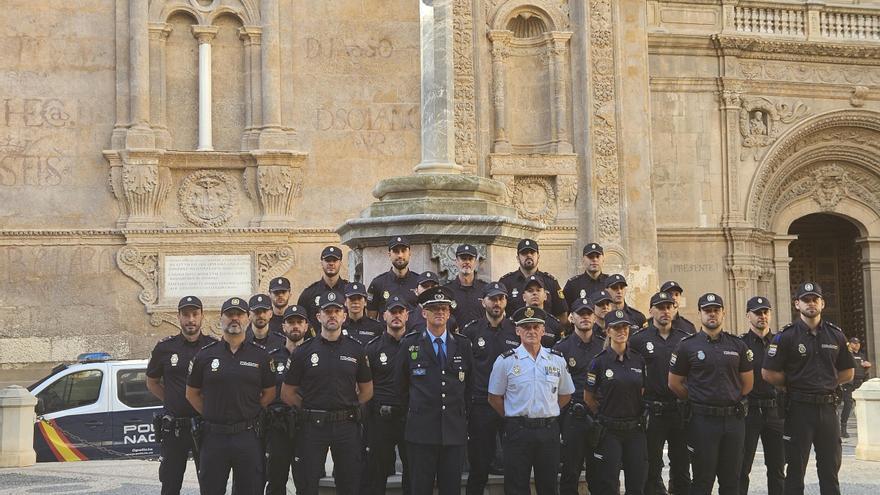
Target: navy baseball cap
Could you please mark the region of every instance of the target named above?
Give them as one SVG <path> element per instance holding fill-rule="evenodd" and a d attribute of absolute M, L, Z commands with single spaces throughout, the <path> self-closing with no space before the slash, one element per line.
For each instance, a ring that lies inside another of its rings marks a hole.
<path fill-rule="evenodd" d="M 336 291 L 329 291 L 319 297 L 319 308 L 323 310 L 329 307 L 335 306 L 340 308 L 344 307 L 343 303 L 344 299 L 343 295 Z"/>
<path fill-rule="evenodd" d="M 763 309 L 771 309 L 771 304 L 769 300 L 765 297 L 759 296 L 750 298 L 747 302 L 747 312 L 752 312 L 757 311 Z"/>
<path fill-rule="evenodd" d="M 518 326 L 528 323 L 539 323 L 544 324 L 547 318 L 547 313 L 542 308 L 527 306 L 519 309 L 510 317 L 515 323 Z"/>
<path fill-rule="evenodd" d="M 400 236 L 394 236 L 389 240 L 388 245 L 388 250 L 392 250 L 396 247 L 401 246 L 409 248 L 410 246 L 409 240 L 404 237 Z"/>
<path fill-rule="evenodd" d="M 506 296 L 508 292 L 506 287 L 503 283 L 497 282 L 493 282 L 486 285 L 483 290 L 482 297 L 491 297 L 499 295 L 504 295 Z"/>
<path fill-rule="evenodd" d="M 467 244 L 460 244 L 456 249 L 455 253 L 456 257 L 463 256 L 467 256 L 478 257 L 478 253 L 476 249 L 473 245 Z"/>
<path fill-rule="evenodd" d="M 522 239 L 518 244 L 517 249 L 517 253 L 520 253 L 524 251 L 530 250 L 535 251 L 539 251 L 539 247 L 537 242 L 531 239 Z"/>
<path fill-rule="evenodd" d="M 604 255 L 604 251 L 602 246 L 595 243 L 591 243 L 584 246 L 583 251 L 583 255 L 585 256 L 596 253 L 597 254 Z"/>
<path fill-rule="evenodd" d="M 355 295 L 359 295 L 364 297 L 368 297 L 366 286 L 364 284 L 357 282 L 345 284 L 344 291 L 344 296 L 347 298 Z"/>
<path fill-rule="evenodd" d="M 269 292 L 272 292 L 286 290 L 291 290 L 291 285 L 290 280 L 285 277 L 278 277 L 271 280 L 269 288 Z"/>
<path fill-rule="evenodd" d="M 698 303 L 698 308 L 701 310 L 707 307 L 714 306 L 724 308 L 723 300 L 720 296 L 714 293 L 706 293 L 699 298 Z"/>
<path fill-rule="evenodd" d="M 334 246 L 327 246 L 322 250 L 321 255 L 322 260 L 330 258 L 334 258 L 338 260 L 342 260 L 342 252 L 338 247 Z"/>
<path fill-rule="evenodd" d="M 233 309 L 237 309 L 245 313 L 249 312 L 249 305 L 243 298 L 234 297 L 229 299 L 224 302 L 221 308 L 221 313 L 225 313 L 229 310 Z"/>
<path fill-rule="evenodd" d="M 823 297 L 821 287 L 817 284 L 813 282 L 806 282 L 798 286 L 796 293 L 795 299 L 800 299 L 808 295 L 814 295 L 818 297 Z"/>
<path fill-rule="evenodd" d="M 404 300 L 403 300 L 398 296 L 393 296 L 387 300 L 385 307 L 386 312 L 392 309 L 397 308 L 408 309 L 408 307 Z"/>
<path fill-rule="evenodd" d="M 191 307 L 199 309 L 204 309 L 201 301 L 198 297 L 194 296 L 186 296 L 181 298 L 177 306 L 178 310 L 183 309 L 187 307 Z"/>
<path fill-rule="evenodd" d="M 423 307 L 433 304 L 447 304 L 452 305 L 454 301 L 454 295 L 452 291 L 446 287 L 442 286 L 435 286 L 421 293 L 418 297 L 418 303 Z"/>
<path fill-rule="evenodd" d="M 663 283 L 660 288 L 660 291 L 665 292 L 673 291 L 674 290 L 683 293 L 684 289 L 675 281 L 670 280 Z"/>
<path fill-rule="evenodd" d="M 248 303 L 251 310 L 264 309 L 272 309 L 271 299 L 268 295 L 262 294 L 256 294 L 251 297 Z"/>
<path fill-rule="evenodd" d="M 574 301 L 571 306 L 571 312 L 576 313 L 583 309 L 587 309 L 591 312 L 594 312 L 595 308 L 593 303 L 587 298 L 579 298 Z"/>
<path fill-rule="evenodd" d="M 286 320 L 291 317 L 298 316 L 308 321 L 308 314 L 305 307 L 298 305 L 291 305 L 286 308 L 283 315 L 283 320 Z"/>
<path fill-rule="evenodd" d="M 528 288 L 530 285 L 537 284 L 542 288 L 546 289 L 546 285 L 543 277 L 535 275 L 530 275 L 526 281 L 523 287 L 524 290 Z"/>
<path fill-rule="evenodd" d="M 594 292 L 588 296 L 595 306 L 604 302 L 612 302 L 611 296 L 608 292 L 604 290 Z"/>
<path fill-rule="evenodd" d="M 650 302 L 650 308 L 660 304 L 667 303 L 674 303 L 674 301 L 669 293 L 665 291 L 661 291 L 656 293 L 651 297 Z"/>
<path fill-rule="evenodd" d="M 421 285 L 427 282 L 433 282 L 439 284 L 439 278 L 435 272 L 429 271 L 425 271 L 420 274 L 417 280 L 417 285 Z"/>
<path fill-rule="evenodd" d="M 629 327 L 631 327 L 632 323 L 625 312 L 621 310 L 616 310 L 614 311 L 609 311 L 604 318 L 606 329 L 617 325 L 625 324 Z"/>
<path fill-rule="evenodd" d="M 627 282 L 624 276 L 620 274 L 614 274 L 609 276 L 606 280 L 606 285 L 605 283 L 606 289 L 616 285 L 623 284 L 624 286 L 628 286 Z"/>

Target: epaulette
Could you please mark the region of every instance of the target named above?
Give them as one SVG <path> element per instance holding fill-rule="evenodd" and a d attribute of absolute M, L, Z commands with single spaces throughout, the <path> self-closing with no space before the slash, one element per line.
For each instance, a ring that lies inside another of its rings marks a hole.
<path fill-rule="evenodd" d="M 171 340 L 177 336 L 178 335 L 170 335 L 165 337 L 164 337 L 157 342 L 160 343 L 165 342 Z"/>
<path fill-rule="evenodd" d="M 297 349 L 303 345 L 308 343 L 312 341 L 315 337 L 313 334 L 312 336 L 304 337 L 301 344 L 297 348 Z"/>
<path fill-rule="evenodd" d="M 207 349 L 208 348 L 218 343 L 219 341 L 220 340 L 216 340 L 214 341 L 209 343 L 201 348 L 201 350 Z"/>
<path fill-rule="evenodd" d="M 555 281 L 557 280 L 555 276 L 548 272 L 540 272 L 544 275 L 550 278 Z"/>
<path fill-rule="evenodd" d="M 575 275 L 569 278 L 568 281 L 573 281 L 582 275 L 584 274 L 577 274 L 579 275 Z"/>
<path fill-rule="evenodd" d="M 594 358 L 596 358 L 602 355 L 607 352 L 609 348 L 610 349 L 610 347 L 608 348 L 604 348 L 595 355 Z"/>
<path fill-rule="evenodd" d="M 501 354 L 501 357 L 506 358 L 514 355 L 515 353 L 515 349 L 510 349 Z"/>
<path fill-rule="evenodd" d="M 357 343 L 362 346 L 364 345 L 363 342 L 349 334 L 348 334 L 344 336 L 346 337 Z"/>
<path fill-rule="evenodd" d="M 703 332 L 696 332 L 698 333 L 690 334 L 682 339 L 682 341 L 687 340 L 688 340 L 695 337 L 701 333 Z"/>
<path fill-rule="evenodd" d="M 560 323 L 560 320 L 556 317 L 553 315 L 548 313 L 547 315 L 548 317 L 553 319 L 554 320 L 558 323 Z"/>
<path fill-rule="evenodd" d="M 837 324 L 830 322 L 826 321 L 827 324 L 831 327 L 841 332 L 843 332 L 842 328 L 837 325 Z"/>
<path fill-rule="evenodd" d="M 254 340 L 248 340 L 245 342 L 248 342 L 259 348 L 263 350 L 266 350 L 266 347 L 263 345 L 253 341 Z"/>
<path fill-rule="evenodd" d="M 451 336 L 452 335 L 456 338 L 460 339 L 471 340 L 467 336 L 457 331 L 453 332 L 451 332 Z"/>
<path fill-rule="evenodd" d="M 478 322 L 479 321 L 478 319 L 474 319 L 464 325 L 462 328 L 466 328 L 473 324 Z"/>
<path fill-rule="evenodd" d="M 564 354 L 560 351 L 554 348 L 550 348 L 549 351 L 550 353 L 564 358 Z"/>
<path fill-rule="evenodd" d="M 415 330 L 406 334 L 405 334 L 403 338 L 407 338 L 411 337 L 415 335 L 419 335 L 421 333 L 419 330 Z"/>
<path fill-rule="evenodd" d="M 785 331 L 785 330 L 794 326 L 794 323 L 793 322 L 787 324 L 781 328 L 779 329 L 778 333 Z"/>

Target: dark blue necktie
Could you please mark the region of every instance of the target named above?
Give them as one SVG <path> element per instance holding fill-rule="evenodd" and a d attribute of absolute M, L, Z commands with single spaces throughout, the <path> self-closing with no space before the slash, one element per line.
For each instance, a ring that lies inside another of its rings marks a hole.
<path fill-rule="evenodd" d="M 445 353 L 443 340 L 439 337 L 434 338 L 434 342 L 437 346 L 437 354 L 438 358 L 441 368 L 445 368 L 446 362 L 446 353 Z"/>

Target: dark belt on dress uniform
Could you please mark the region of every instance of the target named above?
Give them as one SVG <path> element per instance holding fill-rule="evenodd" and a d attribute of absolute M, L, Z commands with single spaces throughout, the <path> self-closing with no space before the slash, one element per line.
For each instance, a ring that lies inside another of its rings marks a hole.
<path fill-rule="evenodd" d="M 600 415 L 598 418 L 599 422 L 606 428 L 612 430 L 630 430 L 640 428 L 641 424 L 640 418 L 613 418 Z"/>
<path fill-rule="evenodd" d="M 227 434 L 235 434 L 254 429 L 257 423 L 257 419 L 253 419 L 236 423 L 226 424 L 207 422 L 204 423 L 205 431 L 214 433 Z"/>
<path fill-rule="evenodd" d="M 787 391 L 788 398 L 793 401 L 812 404 L 833 404 L 837 401 L 837 397 L 834 393 L 826 394 L 812 394 L 793 391 Z"/>
<path fill-rule="evenodd" d="M 778 405 L 777 399 L 774 398 L 760 399 L 749 398 L 749 407 L 754 408 L 776 408 Z"/>
<path fill-rule="evenodd" d="M 333 411 L 308 409 L 303 410 L 302 416 L 305 421 L 320 423 L 338 423 L 350 421 L 359 421 L 359 408 L 347 408 L 349 409 L 331 410 Z"/>
<path fill-rule="evenodd" d="M 378 404 L 371 407 L 379 416 L 384 417 L 397 416 L 401 416 L 407 411 L 401 406 L 395 405 L 381 404 Z"/>
<path fill-rule="evenodd" d="M 505 417 L 506 420 L 512 423 L 520 425 L 526 428 L 542 428 L 556 423 L 557 417 L 536 418 L 532 418 L 521 416 L 515 417 Z"/>
<path fill-rule="evenodd" d="M 697 413 L 704 416 L 722 417 L 731 416 L 742 415 L 744 407 L 748 405 L 742 403 L 730 406 L 712 406 L 695 403 L 691 403 L 691 407 L 694 413 Z"/>

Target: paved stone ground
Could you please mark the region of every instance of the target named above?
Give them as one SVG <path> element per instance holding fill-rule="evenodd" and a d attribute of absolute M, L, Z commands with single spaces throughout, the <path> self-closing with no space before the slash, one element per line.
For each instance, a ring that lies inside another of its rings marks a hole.
<path fill-rule="evenodd" d="M 64 463 L 42 463 L 35 466 L 21 469 L 0 469 L 0 494 L 16 495 L 35 494 L 152 495 L 160 492 L 158 477 L 158 461 L 120 460 L 116 461 L 95 461 Z M 880 462 L 874 462 L 855 460 L 854 453 L 856 434 L 844 440 L 843 463 L 840 475 L 842 493 L 849 495 L 876 495 L 880 487 Z M 766 495 L 766 481 L 762 453 L 759 446 L 752 474 L 750 494 Z M 191 462 L 184 481 L 182 495 L 198 495 L 198 486 L 193 467 Z M 811 462 L 806 481 L 806 494 L 819 494 L 815 463 Z M 851 419 L 849 431 L 855 433 L 855 421 Z M 288 486 L 288 493 L 295 493 L 292 482 Z"/>

